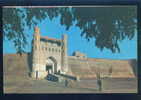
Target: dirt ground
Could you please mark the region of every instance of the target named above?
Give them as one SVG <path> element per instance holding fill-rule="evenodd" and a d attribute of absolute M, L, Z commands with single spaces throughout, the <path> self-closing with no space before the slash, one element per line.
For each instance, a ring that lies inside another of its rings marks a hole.
<path fill-rule="evenodd" d="M 98 88 L 97 81 L 95 80 L 81 80 L 78 82 L 74 82 L 70 84 L 67 88 L 63 82 L 54 82 L 46 80 L 34 80 L 30 78 L 22 78 L 24 79 L 13 77 L 11 75 L 11 79 L 10 76 L 7 80 L 5 77 L 4 82 L 4 93 L 17 93 L 15 94 L 24 93 L 58 93 L 137 93 L 137 79 L 103 79 L 102 82 L 102 91 L 99 91 Z"/>

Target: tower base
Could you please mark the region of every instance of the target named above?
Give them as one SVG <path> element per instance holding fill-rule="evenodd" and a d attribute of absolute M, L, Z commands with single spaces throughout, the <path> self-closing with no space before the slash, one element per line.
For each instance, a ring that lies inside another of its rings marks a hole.
<path fill-rule="evenodd" d="M 45 79 L 47 77 L 48 73 L 47 71 L 34 71 L 31 73 L 31 77 L 34 79 Z"/>

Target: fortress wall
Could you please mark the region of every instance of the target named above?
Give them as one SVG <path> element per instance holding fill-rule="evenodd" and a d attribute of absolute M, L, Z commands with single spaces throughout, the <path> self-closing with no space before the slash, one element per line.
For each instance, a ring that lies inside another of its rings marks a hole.
<path fill-rule="evenodd" d="M 109 59 L 111 60 L 101 59 L 93 59 L 93 63 L 94 61 L 98 63 L 98 64 L 95 65 L 100 66 L 103 71 L 102 72 L 107 70 L 108 68 L 108 71 L 111 66 L 112 68 L 112 72 L 111 77 L 134 77 L 134 75 L 132 67 L 130 63 L 129 64 L 129 60 L 113 60 Z"/>
<path fill-rule="evenodd" d="M 78 76 L 81 78 L 96 78 L 96 72 L 99 71 L 101 72 L 103 77 L 122 78 L 120 77 L 125 78 L 129 77 L 130 78 L 135 77 L 135 73 L 133 72 L 137 72 L 137 61 L 135 60 L 116 60 L 98 59 L 89 58 L 87 59 L 77 59 L 76 57 L 70 56 L 68 57 L 69 71 L 71 72 L 70 74 Z M 5 54 L 7 55 L 3 55 L 3 64 L 4 74 L 13 75 L 23 75 L 28 76 L 29 68 L 29 63 L 28 61 L 32 59 L 30 58 L 28 58 L 28 54 L 24 54 L 21 56 L 17 54 Z M 112 66 L 112 73 L 113 74 L 109 75 L 109 70 Z"/>
<path fill-rule="evenodd" d="M 27 57 L 28 59 L 28 54 L 22 54 L 22 56 L 21 56 L 18 54 L 4 54 L 3 57 L 3 73 L 9 75 L 26 75 L 27 77 L 26 73 L 27 75 L 29 71 L 28 67 L 29 65 L 28 66 L 28 61 Z"/>
<path fill-rule="evenodd" d="M 91 68 L 88 66 L 87 59 L 83 60 L 82 59 L 78 59 L 70 57 L 68 60 L 69 68 L 72 72 L 73 75 L 78 76 L 81 78 L 90 78 L 94 77 L 92 78 L 96 77 L 95 74 L 96 76 L 95 71 L 96 70 L 91 71 Z"/>
<path fill-rule="evenodd" d="M 103 59 L 95 59 L 91 58 L 85 59 L 77 59 L 76 57 L 72 57 L 72 56 L 68 58 L 69 60 L 69 67 L 72 71 L 72 75 L 73 74 L 80 77 L 81 78 L 96 78 L 96 72 L 100 72 L 102 77 L 106 77 L 119 78 L 131 78 L 135 77 L 135 74 L 132 68 L 132 66 L 129 62 L 132 60 L 119 60 Z M 112 72 L 110 75 L 110 70 L 112 66 Z"/>
<path fill-rule="evenodd" d="M 5 54 L 7 55 L 3 55 L 3 82 L 4 86 L 8 87 L 10 86 L 12 90 L 13 87 L 14 86 L 9 84 L 14 84 L 18 86 L 19 86 L 27 81 L 29 77 L 29 70 L 30 72 L 29 68 L 28 59 L 28 54 L 24 54 L 21 56 L 17 54 Z M 4 90 L 6 89 L 5 87 Z"/>

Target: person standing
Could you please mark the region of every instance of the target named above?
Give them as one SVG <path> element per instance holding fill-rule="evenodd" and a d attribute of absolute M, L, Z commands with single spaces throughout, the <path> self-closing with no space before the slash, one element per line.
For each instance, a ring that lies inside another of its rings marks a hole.
<path fill-rule="evenodd" d="M 69 80 L 65 79 L 65 87 L 68 87 L 68 81 Z"/>
<path fill-rule="evenodd" d="M 99 90 L 100 91 L 102 91 L 102 83 L 101 79 L 98 79 L 97 84 L 98 82 Z"/>
<path fill-rule="evenodd" d="M 102 91 L 102 82 L 101 78 L 100 73 L 97 73 L 97 82 L 99 89 L 99 91 Z"/>

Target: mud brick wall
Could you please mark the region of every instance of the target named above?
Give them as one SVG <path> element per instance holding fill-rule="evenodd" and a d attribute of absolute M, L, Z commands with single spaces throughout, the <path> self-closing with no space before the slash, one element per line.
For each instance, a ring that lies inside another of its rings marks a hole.
<path fill-rule="evenodd" d="M 28 66 L 29 68 L 28 61 L 28 54 L 22 54 L 22 56 L 21 56 L 18 54 L 5 54 L 7 55 L 3 55 L 3 74 L 8 75 L 24 75 L 28 76 L 25 74 L 28 74 L 29 70 Z"/>
<path fill-rule="evenodd" d="M 104 59 L 96 59 L 92 58 L 84 59 L 78 59 L 74 57 L 69 57 L 69 67 L 72 72 L 72 74 L 73 74 L 80 77 L 81 78 L 96 78 L 96 72 L 102 73 L 101 74 L 102 77 L 120 78 L 134 78 L 137 71 L 135 71 L 133 70 L 137 68 L 135 60 L 120 60 Z M 132 62 L 134 63 L 134 67 L 133 64 L 130 63 Z M 110 69 L 112 70 L 110 73 Z"/>
<path fill-rule="evenodd" d="M 100 72 L 102 77 L 120 78 L 134 78 L 137 74 L 137 62 L 135 59 L 127 60 L 121 60 L 103 59 L 85 58 L 78 58 L 71 56 L 68 57 L 69 74 L 74 75 L 80 77 L 80 79 L 83 78 L 87 79 L 88 78 L 96 78 L 96 72 Z M 3 73 L 6 75 L 21 75 L 28 76 L 28 74 L 31 70 L 31 58 L 30 54 L 24 54 L 21 56 L 17 54 L 5 54 L 7 55 L 3 55 Z M 112 66 L 112 73 L 109 73 L 109 70 Z"/>

